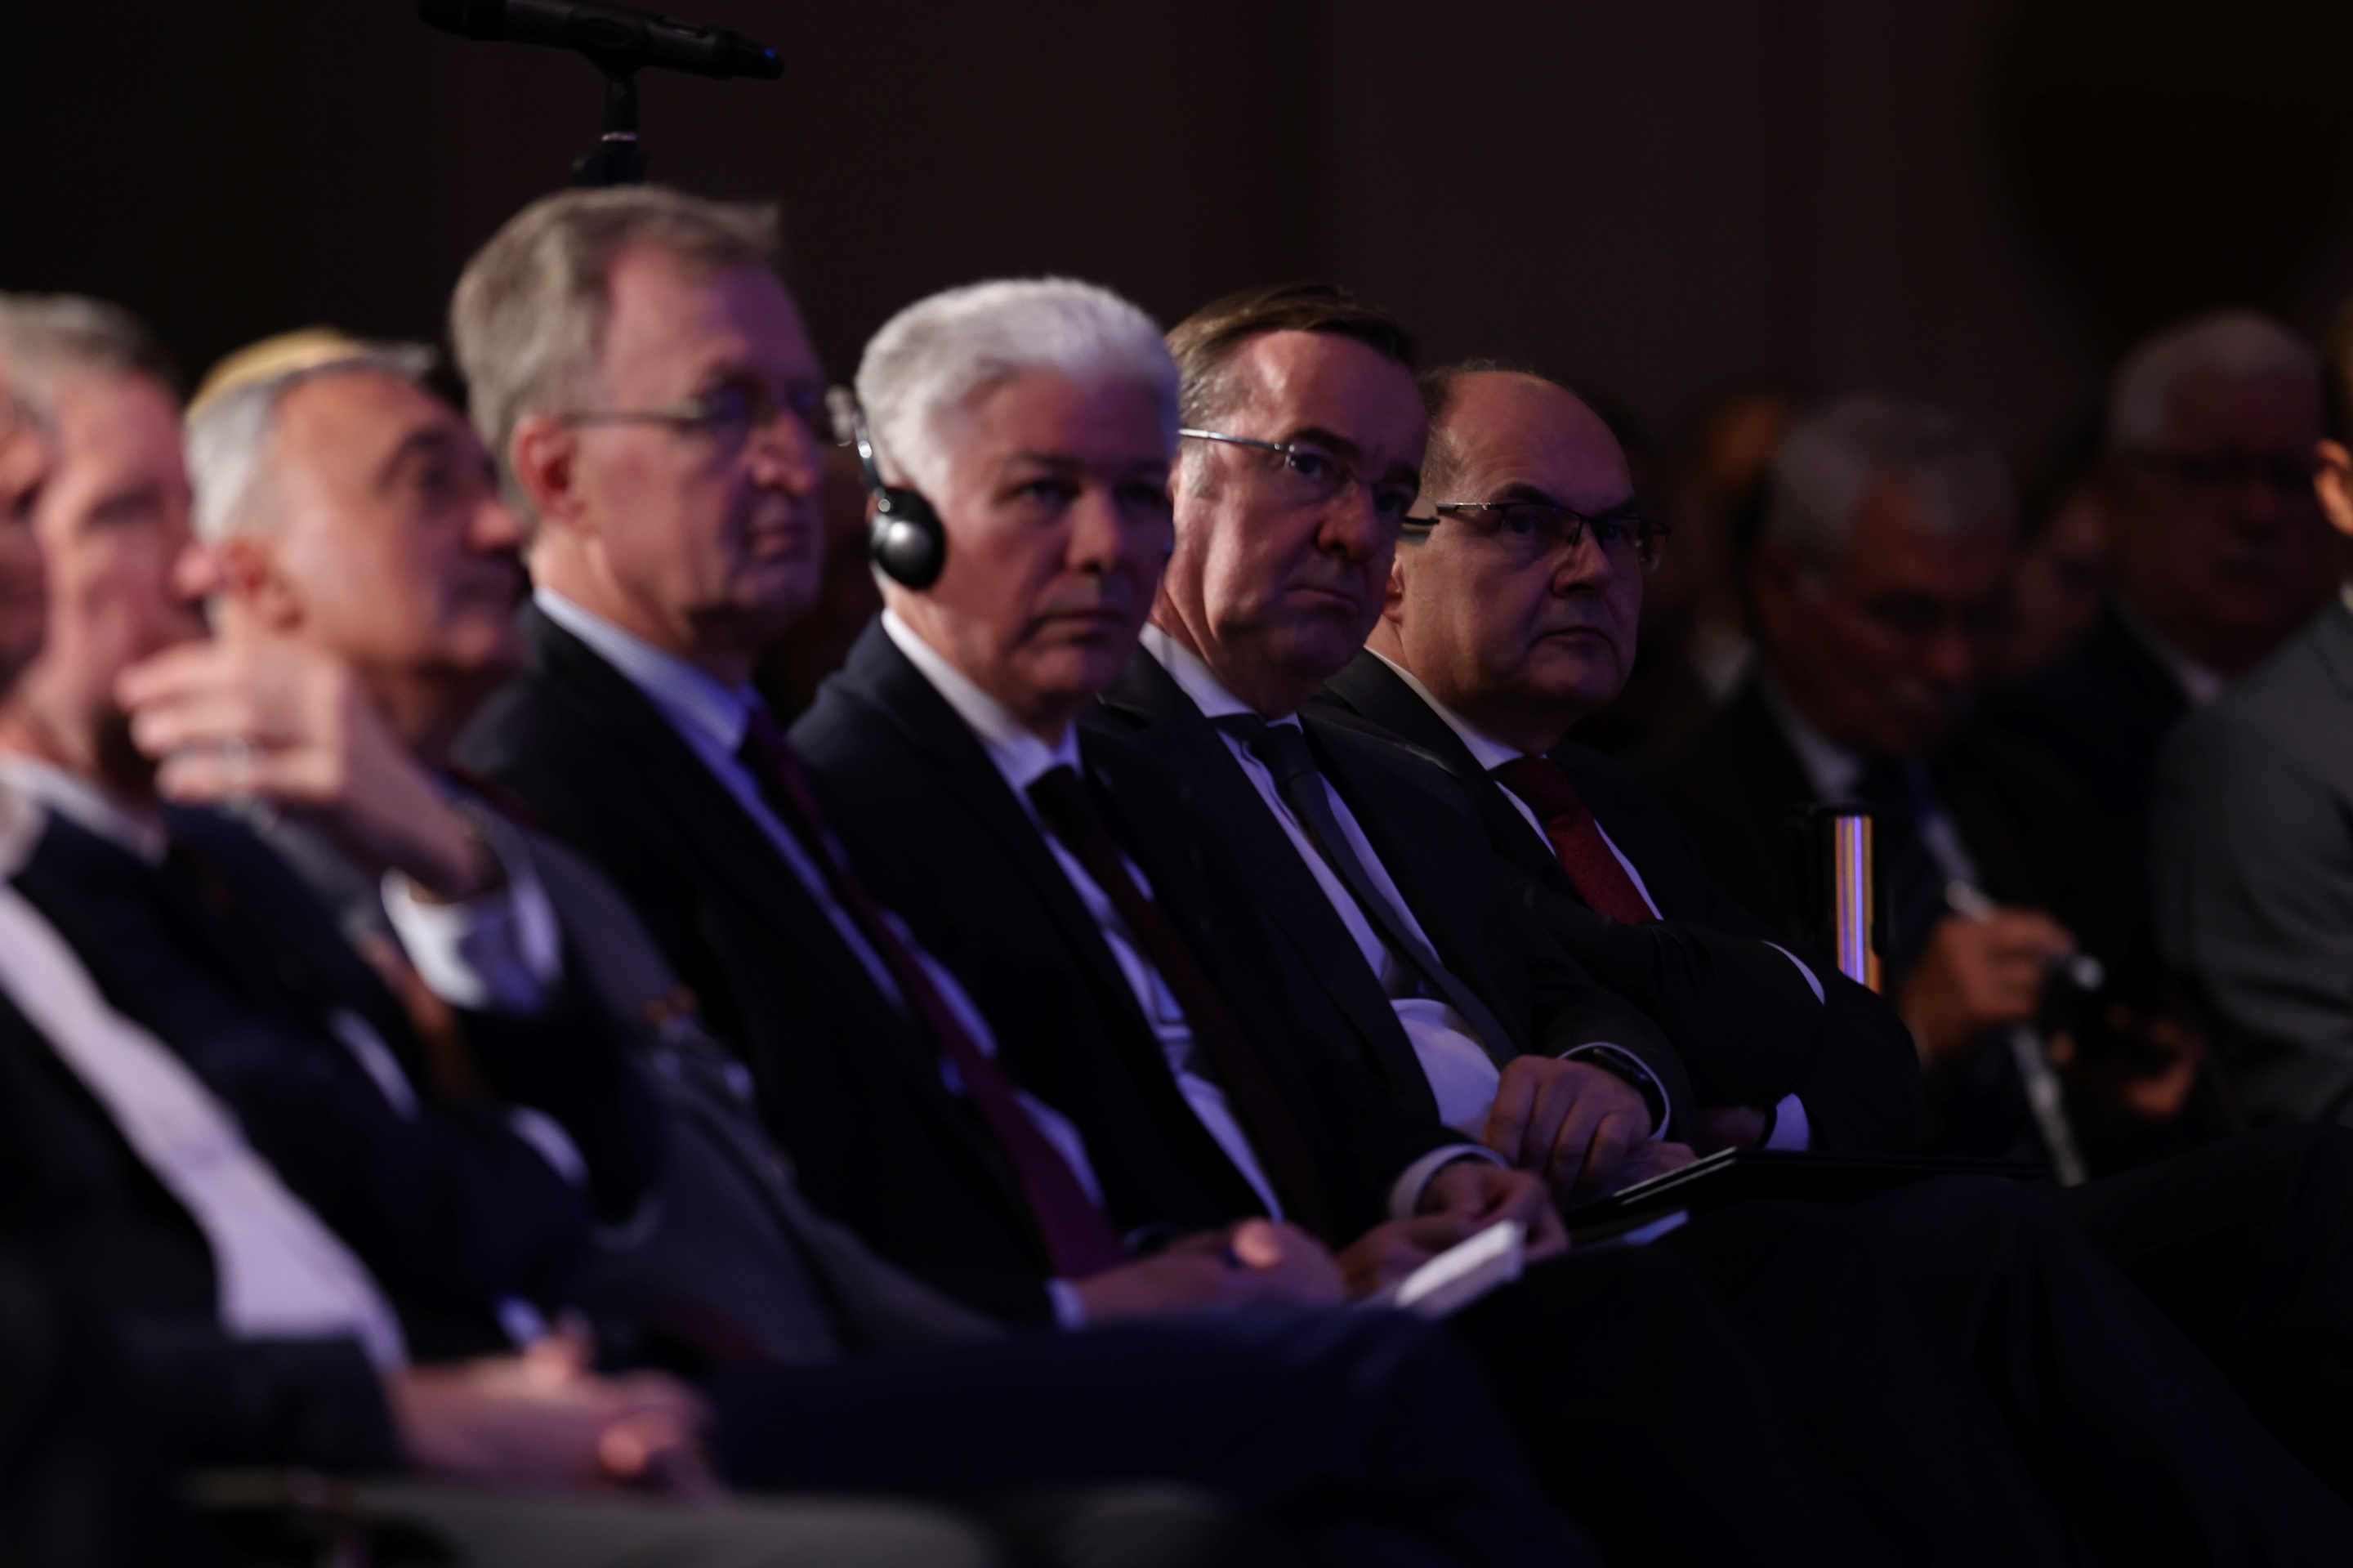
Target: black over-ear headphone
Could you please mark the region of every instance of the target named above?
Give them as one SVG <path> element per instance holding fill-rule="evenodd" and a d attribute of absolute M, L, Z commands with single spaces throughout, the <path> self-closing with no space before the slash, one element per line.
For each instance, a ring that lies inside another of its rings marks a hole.
<path fill-rule="evenodd" d="M 869 541 L 870 561 L 883 576 L 913 590 L 924 590 L 937 581 L 945 566 L 947 541 L 943 524 L 930 503 L 915 489 L 885 485 L 879 471 L 863 409 L 853 406 L 852 419 L 853 439 L 867 487 L 876 504 Z"/>

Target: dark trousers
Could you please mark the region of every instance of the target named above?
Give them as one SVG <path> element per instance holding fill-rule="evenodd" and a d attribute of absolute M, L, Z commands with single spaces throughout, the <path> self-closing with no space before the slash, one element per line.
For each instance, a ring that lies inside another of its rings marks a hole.
<path fill-rule="evenodd" d="M 2340 1496 L 2353 1500 L 2353 1128 L 2324 1124 L 2263 1128 L 2075 1189 L 2052 1190 L 2045 1194 L 2099 1252 L 2139 1287 L 2227 1374 L 2267 1428 Z"/>
<path fill-rule="evenodd" d="M 1682 1254 L 1657 1245 L 1599 1250 L 1548 1261 L 1455 1317 L 1449 1328 L 1480 1363 L 1554 1503 L 1593 1531 L 1612 1564 L 1717 1568 L 1737 1563 L 1881 1563 L 1895 1559 L 1841 1490 L 1785 1397 L 1705 1273 Z"/>
<path fill-rule="evenodd" d="M 1404 1568 L 1440 1564 L 1581 1564 L 1596 1561 L 1583 1537 L 1544 1503 L 1476 1375 L 1444 1336 L 1413 1319 L 1385 1313 L 1282 1311 L 1118 1325 L 1068 1335 L 1028 1334 L 988 1344 L 873 1356 L 824 1367 L 768 1369 L 728 1374 L 715 1383 L 724 1471 L 740 1487 L 893 1492 L 970 1504 L 1035 1488 L 1162 1478 L 1198 1484 L 1239 1502 L 1321 1563 Z"/>
<path fill-rule="evenodd" d="M 2143 1563 L 2316 1563 L 2342 1562 L 2353 1545 L 2353 1514 L 2269 1436 L 2209 1360 L 2033 1191 L 1992 1180 L 1942 1178 L 1846 1204 L 1748 1203 L 1709 1215 L 1669 1239 L 1709 1270 L 1802 1414 L 1810 1435 L 1911 1563 L 2064 1562 L 2089 1547 L 2101 1560 Z"/>

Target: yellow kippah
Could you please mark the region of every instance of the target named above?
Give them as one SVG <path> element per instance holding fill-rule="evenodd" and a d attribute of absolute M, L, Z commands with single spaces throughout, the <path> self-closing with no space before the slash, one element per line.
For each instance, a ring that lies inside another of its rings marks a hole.
<path fill-rule="evenodd" d="M 368 353 L 367 344 L 329 327 L 312 327 L 270 336 L 229 354 L 212 367 L 188 403 L 185 415 L 192 418 L 212 401 L 239 387 Z"/>

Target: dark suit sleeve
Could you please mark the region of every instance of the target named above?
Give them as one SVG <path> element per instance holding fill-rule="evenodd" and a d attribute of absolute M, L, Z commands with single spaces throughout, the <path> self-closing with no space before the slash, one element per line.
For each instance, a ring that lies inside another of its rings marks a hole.
<path fill-rule="evenodd" d="M 1551 933 L 1537 906 L 1549 896 L 1532 881 L 1494 863 L 1496 871 L 1504 873 L 1509 895 L 1523 913 L 1528 972 L 1545 1054 L 1558 1057 L 1604 1044 L 1636 1058 L 1665 1099 L 1671 1114 L 1664 1136 L 1679 1139 L 1689 1135 L 1683 1120 L 1695 1105 L 1695 1093 L 1686 1064 L 1663 1030 L 1630 998 L 1596 977 Z"/>
<path fill-rule="evenodd" d="M 402 1459 L 381 1382 L 356 1343 L 347 1340 L 237 1340 L 201 1320 L 134 1318 L 121 1324 L 119 1335 L 127 1393 L 142 1418 L 160 1423 L 186 1463 L 200 1466 L 296 1466 L 335 1472 L 360 1472 L 396 1467 Z"/>
<path fill-rule="evenodd" d="M 1710 1012 L 1669 1025 L 1678 1043 L 1704 1042 L 1698 1051 L 1686 1048 L 1702 1105 L 1771 1105 L 1792 1094 L 1805 1105 L 1815 1148 L 1833 1151 L 1891 1151 L 1912 1145 L 1925 1116 L 1925 1086 L 1910 1033 L 1890 1001 L 1841 974 L 1825 953 L 1795 943 L 1757 916 L 1711 876 L 1694 842 L 1659 798 L 1622 768 L 1605 771 L 1612 831 L 1624 838 L 1672 919 L 1643 930 L 1683 929 L 1733 938 L 1746 953 L 1737 959 L 1723 947 L 1688 941 L 1644 960 L 1634 971 L 1683 975 L 1672 990 L 1712 999 Z M 1823 990 L 1819 1004 L 1791 959 L 1799 960 Z M 1603 976 L 1614 982 L 1620 970 L 1604 964 Z"/>

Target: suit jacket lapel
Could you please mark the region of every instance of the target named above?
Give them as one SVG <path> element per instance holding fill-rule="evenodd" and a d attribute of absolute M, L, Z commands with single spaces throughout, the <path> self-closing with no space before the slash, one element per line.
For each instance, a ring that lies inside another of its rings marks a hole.
<path fill-rule="evenodd" d="M 1479 812 L 1491 842 L 1513 867 L 1547 889 L 1584 902 L 1555 856 L 1452 728 L 1386 662 L 1368 651 L 1361 652 L 1325 686 L 1322 699 L 1430 754 L 1463 784 Z"/>
<path fill-rule="evenodd" d="M 617 755 L 628 757 L 698 863 L 726 880 L 733 894 L 770 925 L 800 942 L 840 948 L 843 962 L 857 961 L 760 828 L 645 695 L 601 657 L 533 608 L 526 610 L 525 637 L 535 666 L 554 689 L 595 726 L 614 736 Z M 913 1026 L 889 1033 L 887 1055 L 918 1092 L 990 1165 L 1012 1180 L 1000 1150 L 953 1105 L 930 1044 Z"/>
<path fill-rule="evenodd" d="M 1030 820 L 980 743 L 948 703 L 892 642 L 878 623 L 870 626 L 855 646 L 841 677 L 848 690 L 860 697 L 943 772 L 947 792 L 1005 849 L 1033 892 L 1050 911 L 1062 939 L 1071 950 L 1083 953 L 1098 981 L 1128 1011 L 1137 1029 L 1151 1031 L 1098 927 L 1054 859 L 1039 827 Z"/>
<path fill-rule="evenodd" d="M 1251 894 L 1319 988 L 1362 1036 L 1396 1095 L 1434 1117 L 1437 1107 L 1419 1062 L 1374 975 L 1289 839 L 1219 735 L 1174 680 L 1147 652 L 1138 649 L 1101 703 L 1122 721 L 1119 736 L 1156 762 L 1172 787 L 1202 821 L 1222 834 L 1237 863 L 1249 868 Z"/>
<path fill-rule="evenodd" d="M 1529 1048 L 1525 993 L 1515 1001 L 1491 962 L 1486 941 L 1491 913 L 1455 895 L 1467 880 L 1455 873 L 1452 852 L 1432 837 L 1431 823 L 1461 809 L 1458 801 L 1434 798 L 1372 752 L 1375 747 L 1398 747 L 1403 743 L 1365 732 L 1319 711 L 1303 715 L 1328 780 L 1340 791 L 1442 963 L 1478 994 L 1505 1029 L 1518 1032 L 1510 1047 L 1522 1053 Z"/>
<path fill-rule="evenodd" d="M 761 829 L 647 696 L 608 662 L 533 608 L 526 609 L 525 636 L 535 662 L 558 692 L 593 724 L 615 736 L 618 754 L 627 756 L 663 808 L 673 831 L 689 842 L 702 862 L 729 881 L 737 895 L 785 930 L 801 930 L 818 915 Z"/>

